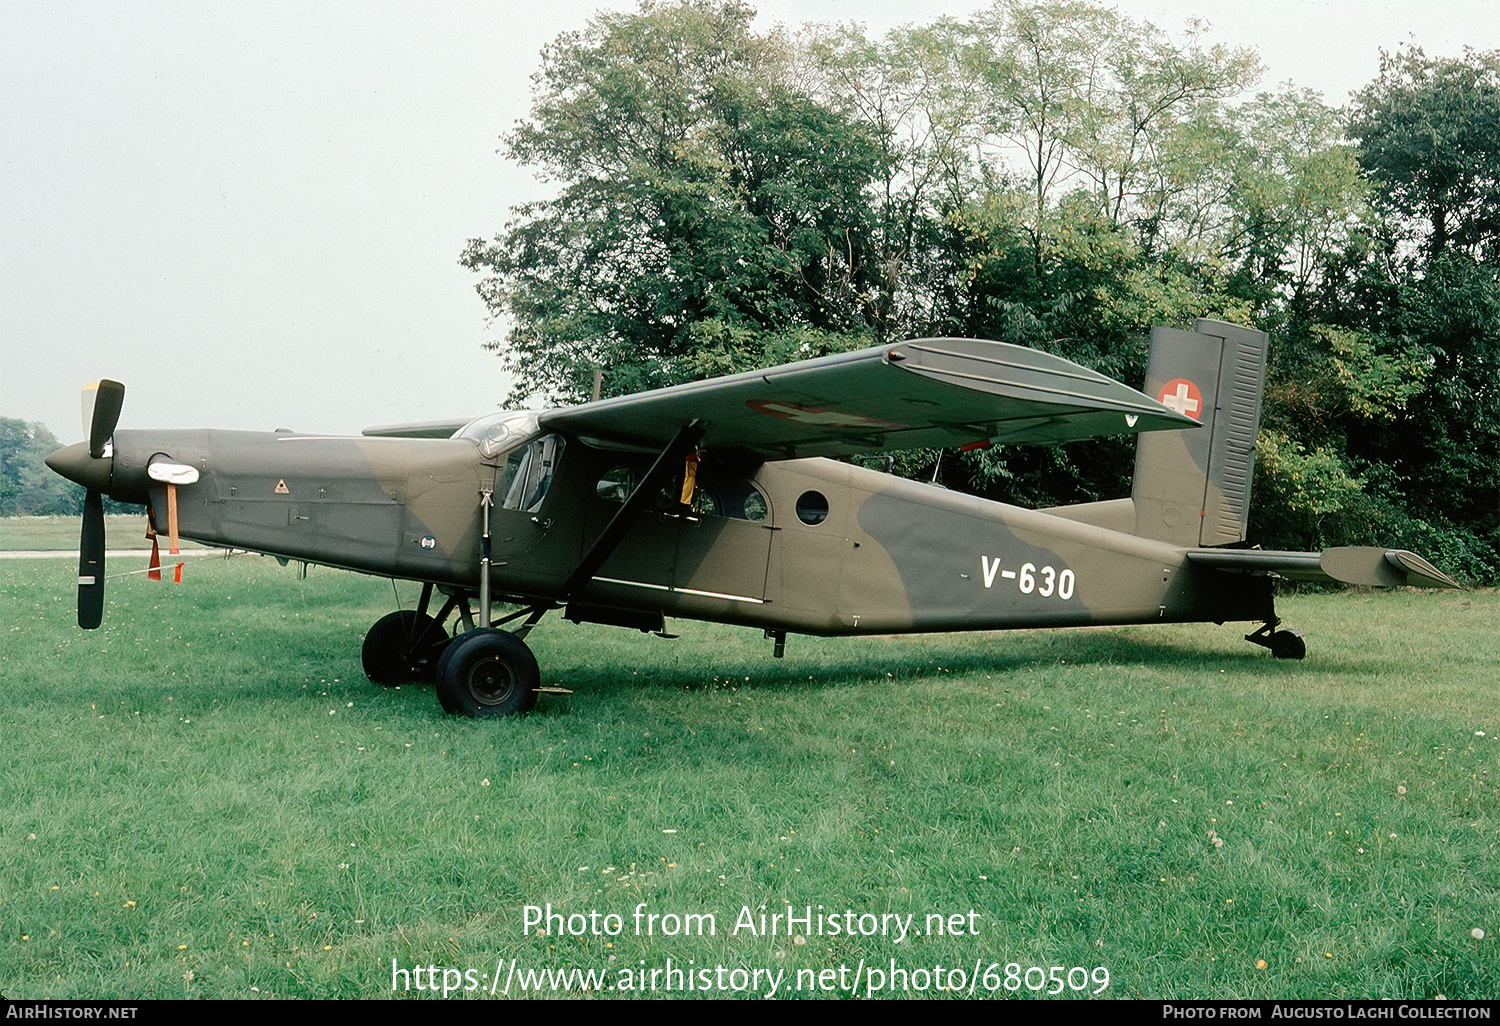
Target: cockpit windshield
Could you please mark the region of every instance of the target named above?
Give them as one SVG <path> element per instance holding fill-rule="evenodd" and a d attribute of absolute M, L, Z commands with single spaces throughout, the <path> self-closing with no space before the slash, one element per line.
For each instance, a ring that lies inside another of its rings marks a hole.
<path fill-rule="evenodd" d="M 474 442 L 486 458 L 493 457 L 513 447 L 526 438 L 536 433 L 538 429 L 537 414 L 530 411 L 501 411 L 472 421 L 455 434 L 454 438 L 464 438 Z"/>

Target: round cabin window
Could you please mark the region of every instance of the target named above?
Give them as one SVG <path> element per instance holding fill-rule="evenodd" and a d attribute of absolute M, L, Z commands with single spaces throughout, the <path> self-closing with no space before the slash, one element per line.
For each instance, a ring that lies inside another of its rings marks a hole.
<path fill-rule="evenodd" d="M 795 508 L 798 519 L 803 523 L 810 526 L 815 526 L 824 522 L 827 518 L 829 511 L 828 501 L 822 493 L 812 490 L 803 493 L 797 500 Z"/>

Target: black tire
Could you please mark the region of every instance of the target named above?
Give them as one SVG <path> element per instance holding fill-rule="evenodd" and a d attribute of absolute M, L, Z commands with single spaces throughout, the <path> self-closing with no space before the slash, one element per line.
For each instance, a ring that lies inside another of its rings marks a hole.
<path fill-rule="evenodd" d="M 434 618 L 408 609 L 389 614 L 376 622 L 366 635 L 361 652 L 363 670 L 371 681 L 383 686 L 432 681 L 443 649 L 449 642 L 447 633 Z"/>
<path fill-rule="evenodd" d="M 1270 639 L 1270 647 L 1274 658 L 1300 660 L 1305 658 L 1306 652 L 1305 640 L 1299 631 L 1281 630 L 1275 632 Z"/>
<path fill-rule="evenodd" d="M 437 693 L 443 708 L 451 714 L 488 718 L 524 713 L 535 705 L 540 678 L 539 667 L 532 652 L 520 639 L 505 631 L 492 628 L 481 628 L 455 638 L 444 652 L 437 669 Z"/>

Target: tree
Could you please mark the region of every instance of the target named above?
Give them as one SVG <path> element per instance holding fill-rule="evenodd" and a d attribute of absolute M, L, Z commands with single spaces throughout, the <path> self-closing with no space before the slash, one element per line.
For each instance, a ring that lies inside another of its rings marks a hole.
<path fill-rule="evenodd" d="M 868 189 L 874 214 L 871 245 L 880 262 L 879 294 L 873 326 L 875 340 L 955 333 L 962 325 L 964 262 L 961 240 L 952 223 L 956 212 L 985 187 L 977 150 L 982 97 L 974 82 L 953 73 L 964 28 L 942 19 L 932 26 L 898 28 L 881 40 L 870 40 L 855 26 L 808 30 L 802 39 L 817 72 L 809 91 L 822 103 L 866 128 L 881 151 L 880 174 Z"/>
<path fill-rule="evenodd" d="M 1418 227 L 1424 253 L 1433 260 L 1455 248 L 1473 257 L 1500 257 L 1500 51 L 1478 52 L 1469 49 L 1462 59 L 1428 58 L 1419 46 L 1382 54 L 1380 76 L 1356 95 L 1351 106 L 1350 133 L 1360 143 L 1360 160 L 1389 209 Z"/>
<path fill-rule="evenodd" d="M 1350 109 L 1350 133 L 1359 143 L 1359 163 L 1369 177 L 1377 207 L 1386 217 L 1384 260 L 1366 280 L 1384 279 L 1384 286 L 1368 290 L 1367 323 L 1407 353 L 1420 354 L 1424 367 L 1422 386 L 1402 406 L 1402 416 L 1376 429 L 1348 433 L 1348 454 L 1399 517 L 1436 531 L 1435 537 L 1473 576 L 1492 579 L 1500 569 L 1500 51 L 1466 53 L 1463 58 L 1430 58 L 1418 47 L 1383 54 L 1380 76 L 1356 95 Z"/>
<path fill-rule="evenodd" d="M 874 41 L 852 27 L 758 32 L 740 0 L 647 0 L 635 12 L 602 14 L 544 50 L 530 116 L 506 138 L 508 153 L 558 185 L 555 198 L 520 207 L 493 241 L 471 240 L 462 262 L 484 275 L 479 291 L 509 329 L 501 348 L 523 395 L 586 399 L 597 367 L 613 395 L 913 336 L 951 333 L 1041 347 L 1134 385 L 1143 380 L 1146 332 L 1155 324 L 1186 326 L 1201 315 L 1257 325 L 1274 333 L 1258 509 L 1259 541 L 1285 547 L 1417 540 L 1474 577 L 1500 570 L 1494 496 L 1500 483 L 1500 194 L 1499 55 L 1436 62 L 1413 50 L 1386 58 L 1380 78 L 1358 95 L 1348 122 L 1313 93 L 1291 87 L 1233 103 L 1260 71 L 1253 51 L 1205 43 L 1200 23 L 1175 38 L 1085 0 L 1002 0 L 970 19 L 900 29 Z M 943 459 L 938 453 L 902 455 L 900 468 L 994 497 L 1040 506 L 1114 497 L 1128 490 L 1129 443 L 1109 438 L 1055 449 L 1019 447 Z"/>
<path fill-rule="evenodd" d="M 479 289 L 493 312 L 513 319 L 505 351 L 519 391 L 586 398 L 594 367 L 607 367 L 606 386 L 612 395 L 671 383 L 690 376 L 689 360 L 704 344 L 733 337 L 748 363 L 767 352 L 784 352 L 787 332 L 831 346 L 856 344 L 873 336 L 879 317 L 882 263 L 873 239 L 869 184 L 880 179 L 886 155 L 865 126 L 818 103 L 795 86 L 788 41 L 778 33 L 760 37 L 751 30 L 752 10 L 736 1 L 687 0 L 672 4 L 644 3 L 637 13 L 602 13 L 582 32 L 564 34 L 544 51 L 532 115 L 508 137 L 510 155 L 564 185 L 556 199 L 524 206 L 494 242 L 470 241 L 462 263 L 487 275 Z"/>
<path fill-rule="evenodd" d="M 62 447 L 54 435 L 41 423 L 28 423 L 18 419 L 0 417 L 0 516 L 31 515 L 79 515 L 82 510 L 83 489 L 55 474 L 44 465 L 44 456 Z"/>
<path fill-rule="evenodd" d="M 1288 88 L 1276 94 L 1263 93 L 1232 111 L 1223 163 L 1229 187 L 1225 203 L 1234 216 L 1220 243 L 1220 254 L 1235 265 L 1237 292 L 1256 300 L 1263 313 L 1273 313 L 1276 306 L 1284 304 L 1290 317 L 1307 317 L 1330 268 L 1349 248 L 1371 232 L 1368 183 L 1360 171 L 1357 151 L 1344 139 L 1342 114 L 1311 91 Z"/>
<path fill-rule="evenodd" d="M 1462 254 L 1450 253 L 1431 262 L 1422 278 L 1403 287 L 1403 307 L 1398 323 L 1408 337 L 1426 353 L 1431 366 L 1429 385 L 1410 404 L 1411 419 L 1395 442 L 1400 448 L 1391 454 L 1410 482 L 1409 493 L 1413 508 L 1432 518 L 1472 527 L 1486 524 L 1500 542 L 1500 399 L 1500 269 L 1476 263 Z"/>
<path fill-rule="evenodd" d="M 1137 22 L 1083 0 L 1000 0 L 968 25 L 969 41 L 963 55 L 964 73 L 982 83 L 987 97 L 985 129 L 999 145 L 998 152 L 1020 152 L 1036 271 L 1041 274 L 1049 233 L 1049 215 L 1064 192 L 1083 189 L 1105 221 L 1162 240 L 1172 239 L 1171 206 L 1211 164 L 1200 141 L 1202 113 L 1255 82 L 1261 66 L 1252 50 L 1201 46 L 1202 23 L 1189 23 L 1185 42 L 1175 43 L 1153 25 Z"/>

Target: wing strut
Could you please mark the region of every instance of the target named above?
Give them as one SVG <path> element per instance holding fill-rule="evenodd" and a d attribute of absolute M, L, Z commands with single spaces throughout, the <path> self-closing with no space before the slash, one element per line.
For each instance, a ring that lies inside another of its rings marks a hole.
<path fill-rule="evenodd" d="M 703 437 L 705 429 L 702 419 L 696 419 L 680 429 L 657 458 L 648 472 L 609 522 L 561 588 L 562 598 L 570 599 L 588 585 L 603 564 L 619 545 L 641 511 L 647 507 L 690 452 L 696 448 Z"/>

